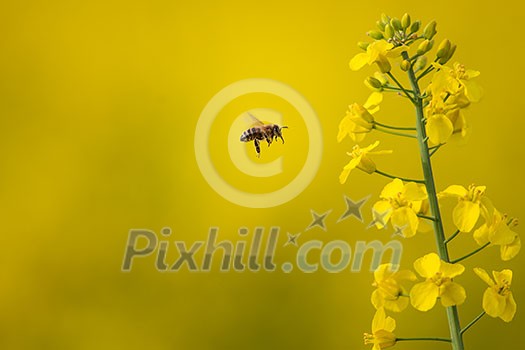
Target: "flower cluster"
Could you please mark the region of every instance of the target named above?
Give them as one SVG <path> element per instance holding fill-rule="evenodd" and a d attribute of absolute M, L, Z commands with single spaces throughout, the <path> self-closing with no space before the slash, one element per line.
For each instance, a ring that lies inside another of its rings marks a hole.
<path fill-rule="evenodd" d="M 460 329 L 457 306 L 466 302 L 468 292 L 459 282 L 466 269 L 461 262 L 491 246 L 498 246 L 502 261 L 507 261 L 515 257 L 521 249 L 521 239 L 514 230 L 518 220 L 500 212 L 486 196 L 486 186 L 471 186 L 451 185 L 437 192 L 433 176 L 431 157 L 444 146 L 454 140 L 466 140 L 470 131 L 464 111 L 473 103 L 480 102 L 482 90 L 475 81 L 481 72 L 466 68 L 461 62 L 449 63 L 456 51 L 456 45 L 446 38 L 434 46 L 438 23 L 431 21 L 422 30 L 420 21 L 413 21 L 407 13 L 399 19 L 383 14 L 377 22 L 377 29 L 367 32 L 372 41 L 357 44 L 364 51 L 351 58 L 349 65 L 352 70 L 359 70 L 366 66 L 376 67 L 377 71 L 363 82 L 372 92 L 365 104 L 353 103 L 339 125 L 338 142 L 345 140 L 347 136 L 353 141 L 359 143 L 370 133 L 376 131 L 417 140 L 424 179 L 410 179 L 393 175 L 378 169 L 372 158 L 376 155 L 389 154 L 393 151 L 376 151 L 379 140 L 366 147 L 354 145 L 349 155 L 351 159 L 341 172 L 339 179 L 342 184 L 346 182 L 352 170 L 358 169 L 370 174 L 374 173 L 390 178 L 373 207 L 374 224 L 380 230 L 389 224 L 406 238 L 414 237 L 418 232 L 433 231 L 437 242 L 437 253 L 429 252 L 414 261 L 413 267 L 417 274 L 410 270 L 395 271 L 391 264 L 382 264 L 375 271 L 371 301 L 376 310 L 371 333 L 365 333 L 365 344 L 372 344 L 374 350 L 389 347 L 402 340 L 433 340 L 450 342 L 455 349 L 464 349 L 462 334 L 486 314 L 510 323 L 517 309 L 511 290 L 512 270 L 492 271 L 492 278 L 483 268 L 475 267 L 472 271 L 488 284 L 480 304 L 483 312 L 463 329 Z M 410 305 L 423 312 L 433 309 L 438 301 L 447 311 L 451 338 L 400 338 L 393 334 L 396 324 L 394 319 L 386 314 L 386 310 L 399 313 Z M 395 93 L 412 104 L 416 112 L 415 126 L 404 127 L 380 122 L 377 116 L 384 93 Z M 470 235 L 479 246 L 470 253 L 455 259 L 450 259 L 448 247 L 457 235 Z M 456 231 L 447 237 L 441 216 L 443 204 L 451 199 L 456 201 L 451 215 Z M 411 87 L 403 85 L 395 75 L 396 68 L 407 76 Z"/>

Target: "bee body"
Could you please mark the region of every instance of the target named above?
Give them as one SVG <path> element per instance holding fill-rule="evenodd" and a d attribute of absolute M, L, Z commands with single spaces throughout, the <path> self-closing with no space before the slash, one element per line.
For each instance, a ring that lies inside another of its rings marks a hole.
<path fill-rule="evenodd" d="M 260 155 L 260 141 L 266 140 L 269 147 L 272 142 L 278 138 L 280 138 L 284 145 L 284 139 L 282 135 L 282 129 L 288 127 L 286 126 L 281 127 L 276 124 L 265 124 L 261 122 L 256 118 L 250 114 L 251 117 L 256 121 L 256 125 L 255 125 L 248 129 L 243 132 L 240 137 L 240 142 L 249 142 L 253 141 L 255 146 L 256 152 L 258 158 Z"/>

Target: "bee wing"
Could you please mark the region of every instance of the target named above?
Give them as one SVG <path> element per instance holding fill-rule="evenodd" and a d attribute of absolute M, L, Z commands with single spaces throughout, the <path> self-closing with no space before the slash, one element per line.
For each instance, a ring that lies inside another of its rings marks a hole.
<path fill-rule="evenodd" d="M 248 112 L 248 114 L 247 112 L 248 117 L 247 119 L 249 123 L 253 126 L 264 126 L 264 123 L 262 122 L 252 114 Z"/>

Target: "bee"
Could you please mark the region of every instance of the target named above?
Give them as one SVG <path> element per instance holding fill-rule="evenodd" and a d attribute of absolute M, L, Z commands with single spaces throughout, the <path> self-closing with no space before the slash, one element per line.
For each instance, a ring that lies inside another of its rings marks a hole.
<path fill-rule="evenodd" d="M 280 126 L 276 124 L 265 124 L 258 119 L 254 116 L 252 114 L 248 113 L 254 123 L 251 128 L 244 131 L 240 137 L 240 142 L 247 142 L 254 141 L 257 157 L 260 157 L 260 141 L 266 140 L 269 147 L 274 140 L 281 139 L 284 145 L 284 139 L 282 135 L 282 129 L 289 127 L 285 126 L 280 127 Z"/>

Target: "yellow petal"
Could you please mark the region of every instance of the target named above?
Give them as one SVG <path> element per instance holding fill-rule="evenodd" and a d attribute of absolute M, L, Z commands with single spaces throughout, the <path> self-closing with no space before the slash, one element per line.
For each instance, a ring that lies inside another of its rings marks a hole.
<path fill-rule="evenodd" d="M 407 297 L 400 297 L 394 300 L 385 300 L 384 303 L 384 308 L 391 311 L 396 312 L 400 312 L 404 310 L 408 306 L 409 302 L 409 298 Z"/>
<path fill-rule="evenodd" d="M 472 81 L 463 81 L 463 83 L 465 87 L 465 93 L 469 100 L 473 102 L 479 102 L 483 94 L 482 89 L 478 84 Z"/>
<path fill-rule="evenodd" d="M 349 66 L 351 70 L 356 71 L 360 70 L 362 67 L 368 63 L 368 54 L 364 53 L 359 53 L 350 60 Z"/>
<path fill-rule="evenodd" d="M 413 182 L 409 182 L 404 186 L 403 193 L 404 197 L 409 201 L 421 201 L 427 198 L 427 194 L 423 187 Z"/>
<path fill-rule="evenodd" d="M 514 241 L 509 244 L 501 246 L 500 249 L 501 260 L 506 261 L 510 260 L 516 256 L 519 252 L 521 248 L 521 241 L 519 236 L 516 236 Z"/>
<path fill-rule="evenodd" d="M 372 211 L 374 220 L 377 228 L 381 229 L 385 227 L 391 217 L 393 208 L 389 202 L 384 200 L 380 200 L 373 205 Z"/>
<path fill-rule="evenodd" d="M 489 287 L 484 293 L 483 298 L 483 308 L 487 314 L 493 317 L 499 317 L 505 311 L 506 303 L 505 297 L 498 294 L 494 289 Z"/>
<path fill-rule="evenodd" d="M 371 298 L 371 302 L 373 306 L 377 309 L 381 308 L 384 306 L 385 302 L 384 298 L 381 295 L 380 291 L 377 289 L 375 289 L 372 293 Z"/>
<path fill-rule="evenodd" d="M 398 196 L 398 194 L 403 192 L 404 187 L 403 182 L 399 179 L 396 178 L 391 182 L 386 185 L 383 189 L 380 195 L 381 198 L 390 199 L 396 199 Z"/>
<path fill-rule="evenodd" d="M 363 106 L 367 109 L 374 108 L 380 104 L 382 102 L 383 98 L 383 94 L 379 92 L 372 92 Z"/>
<path fill-rule="evenodd" d="M 375 281 L 379 282 L 389 277 L 393 274 L 392 268 L 392 264 L 390 263 L 385 263 L 387 264 L 382 264 L 378 266 L 378 267 L 374 272 L 374 277 Z"/>
<path fill-rule="evenodd" d="M 484 224 L 474 231 L 473 236 L 473 237 L 479 246 L 483 245 L 489 242 L 489 228 L 486 223 Z"/>
<path fill-rule="evenodd" d="M 440 271 L 441 271 L 444 277 L 454 278 L 455 277 L 461 275 L 464 271 L 465 269 L 463 265 L 457 263 L 455 264 L 448 263 L 443 261 L 442 263 L 441 261 L 441 267 Z"/>
<path fill-rule="evenodd" d="M 439 272 L 441 264 L 441 261 L 439 257 L 436 253 L 430 253 L 418 259 L 414 262 L 414 267 L 417 272 L 423 277 L 428 278 L 434 277 L 437 272 Z"/>
<path fill-rule="evenodd" d="M 380 309 L 377 309 L 374 315 L 372 322 L 372 332 L 374 333 L 383 328 L 386 317 L 386 316 L 385 312 L 383 308 L 378 308 Z"/>
<path fill-rule="evenodd" d="M 397 280 L 406 280 L 413 281 L 417 280 L 415 273 L 409 270 L 400 270 L 402 271 L 395 272 L 393 277 Z"/>
<path fill-rule="evenodd" d="M 474 272 L 485 282 L 490 286 L 492 286 L 495 284 L 491 277 L 489 275 L 483 268 L 473 268 Z"/>
<path fill-rule="evenodd" d="M 512 270 L 508 269 L 503 270 L 499 272 L 497 271 L 493 271 L 493 274 L 495 282 L 499 285 L 507 283 L 510 284 L 512 283 L 512 278 L 513 274 Z"/>
<path fill-rule="evenodd" d="M 480 214 L 480 204 L 465 200 L 460 200 L 454 209 L 453 214 L 453 219 L 454 223 L 458 229 L 462 232 L 470 232 L 473 228 L 477 222 Z"/>
<path fill-rule="evenodd" d="M 412 237 L 416 234 L 419 223 L 419 219 L 413 209 L 408 207 L 400 207 L 402 208 L 395 209 L 392 213 L 391 222 L 394 227 L 398 227 L 402 229 L 403 235 L 407 238 Z"/>
<path fill-rule="evenodd" d="M 462 198 L 467 196 L 468 192 L 466 188 L 462 186 L 458 185 L 452 185 L 448 187 L 443 191 L 439 194 L 444 197 L 457 197 Z"/>
<path fill-rule="evenodd" d="M 443 306 L 447 307 L 455 305 L 460 305 L 464 302 L 466 298 L 466 294 L 465 290 L 462 286 L 457 283 L 453 282 L 449 282 L 442 284 L 440 288 L 440 292 L 441 302 Z"/>
<path fill-rule="evenodd" d="M 516 312 L 517 306 L 512 294 L 511 292 L 507 297 L 506 299 L 506 303 L 505 308 L 500 316 L 501 319 L 506 322 L 510 322 L 513 318 Z"/>
<path fill-rule="evenodd" d="M 339 129 L 337 137 L 337 141 L 340 142 L 346 137 L 351 129 L 351 120 L 349 115 L 347 114 L 341 121 L 339 125 Z"/>
<path fill-rule="evenodd" d="M 439 288 L 435 283 L 428 281 L 416 284 L 411 290 L 410 293 L 410 298 L 412 306 L 417 309 L 421 311 L 427 311 L 431 309 L 435 305 L 437 297 L 439 296 Z"/>
<path fill-rule="evenodd" d="M 428 118 L 426 126 L 426 130 L 430 141 L 436 145 L 447 142 L 453 132 L 454 128 L 452 122 L 443 114 L 437 114 Z"/>

